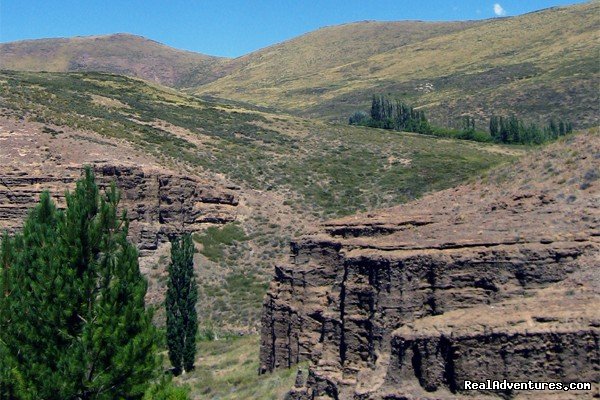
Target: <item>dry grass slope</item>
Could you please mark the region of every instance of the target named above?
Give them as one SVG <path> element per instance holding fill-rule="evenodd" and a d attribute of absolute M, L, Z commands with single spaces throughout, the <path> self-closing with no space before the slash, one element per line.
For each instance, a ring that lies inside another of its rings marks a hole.
<path fill-rule="evenodd" d="M 239 338 L 226 338 L 214 341 L 202 341 L 198 343 L 198 355 L 196 363 L 197 369 L 175 379 L 176 385 L 186 385 L 190 390 L 190 397 L 199 400 L 217 399 L 222 400 L 243 400 L 250 399 L 273 400 L 283 399 L 287 391 L 293 385 L 298 367 L 291 368 L 266 375 L 258 375 L 259 364 L 258 359 L 258 337 L 253 335 Z"/>
<path fill-rule="evenodd" d="M 224 59 L 173 49 L 150 40 L 126 34 L 65 39 L 48 39 L 0 44 L 0 69 L 36 71 L 97 71 L 123 74 L 187 90 L 208 97 L 226 99 L 282 110 L 304 116 L 343 122 L 352 112 L 367 107 L 373 93 L 392 93 L 417 106 L 425 108 L 434 122 L 441 125 L 455 126 L 463 113 L 475 117 L 480 127 L 486 126 L 489 115 L 514 113 L 530 122 L 544 122 L 551 117 L 573 120 L 577 129 L 598 124 L 598 90 L 597 26 L 600 22 L 600 2 L 591 2 L 572 6 L 549 9 L 515 17 L 476 21 L 434 23 L 414 21 L 386 22 L 361 22 L 323 28 L 282 43 L 265 48 L 235 59 Z"/>
<path fill-rule="evenodd" d="M 562 8 L 555 8 L 511 18 L 494 19 L 475 23 L 455 23 L 441 24 L 410 22 L 388 23 L 357 23 L 322 29 L 301 37 L 248 55 L 237 61 L 238 67 L 227 75 L 198 89 L 197 93 L 226 98 L 233 98 L 288 110 L 307 116 L 317 116 L 335 120 L 345 119 L 352 111 L 366 107 L 372 93 L 394 93 L 414 104 L 426 108 L 438 123 L 451 124 L 462 112 L 474 116 L 481 122 L 492 113 L 506 113 L 513 111 L 527 118 L 570 117 L 581 127 L 597 124 L 598 96 L 597 28 L 600 17 L 600 3 L 593 2 Z"/>
<path fill-rule="evenodd" d="M 481 24 L 476 22 L 426 23 L 412 21 L 386 22 L 366 21 L 322 28 L 291 40 L 262 49 L 231 61 L 226 67 L 232 72 L 214 88 L 227 87 L 240 79 L 239 88 L 254 90 L 262 87 L 265 82 L 271 91 L 280 85 L 284 87 L 299 79 L 326 79 L 322 74 L 329 69 L 344 66 L 391 50 L 397 47 L 419 42 L 437 36 L 446 34 Z M 200 92 L 211 91 L 208 87 Z"/>

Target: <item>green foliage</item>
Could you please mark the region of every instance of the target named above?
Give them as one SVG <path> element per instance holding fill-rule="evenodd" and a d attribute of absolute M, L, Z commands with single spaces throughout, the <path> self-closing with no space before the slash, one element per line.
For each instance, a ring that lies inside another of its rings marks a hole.
<path fill-rule="evenodd" d="M 143 400 L 189 400 L 190 389 L 187 385 L 183 386 L 178 386 L 174 385 L 171 379 L 164 378 L 156 383 L 150 386 L 144 395 Z"/>
<path fill-rule="evenodd" d="M 447 128 L 436 126 L 432 127 L 431 135 L 439 137 L 451 138 L 458 139 L 475 141 L 480 142 L 491 142 L 492 140 L 491 136 L 487 132 L 479 130 L 475 128 L 463 128 L 461 129 Z"/>
<path fill-rule="evenodd" d="M 55 399 L 77 398 L 88 399 L 141 398 L 158 362 L 155 356 L 156 332 L 151 322 L 152 315 L 145 308 L 146 283 L 139 271 L 136 248 L 127 241 L 128 224 L 125 216 L 117 217 L 119 196 L 114 183 L 104 196 L 100 196 L 91 168 L 85 168 L 85 177 L 78 181 L 75 191 L 66 195 L 67 205 L 65 212 L 57 210 L 46 191 L 42 194 L 39 205 L 34 208 L 27 219 L 22 232 L 12 237 L 4 236 L 1 247 L 1 257 L 0 336 L 0 395 L 20 399 L 36 398 Z"/>
<path fill-rule="evenodd" d="M 357 125 L 368 126 L 369 122 L 369 117 L 367 113 L 363 111 L 357 111 L 349 117 L 349 124 L 352 125 Z"/>
<path fill-rule="evenodd" d="M 461 129 L 456 129 L 431 126 L 427 120 L 423 111 L 417 111 L 398 100 L 392 101 L 381 94 L 380 96 L 373 96 L 370 116 L 363 112 L 355 112 L 349 119 L 349 124 L 419 133 L 431 134 L 436 136 L 484 142 L 493 141 L 506 144 L 541 144 L 572 132 L 573 128 L 570 122 L 550 120 L 547 127 L 541 128 L 535 124 L 526 124 L 512 115 L 507 118 L 500 116 L 491 116 L 489 124 L 489 133 L 477 130 L 474 117 L 466 115 L 461 118 Z"/>
<path fill-rule="evenodd" d="M 366 113 L 357 112 L 350 117 L 349 123 L 353 125 L 360 125 L 393 130 L 420 133 L 431 133 L 431 128 L 424 112 L 416 110 L 412 107 L 405 104 L 398 100 L 392 100 L 385 96 L 382 95 L 378 96 L 373 96 L 370 113 L 370 117 L 366 117 Z"/>
<path fill-rule="evenodd" d="M 171 254 L 172 259 L 168 269 L 169 275 L 168 287 L 166 297 L 167 333 L 167 344 L 169 352 L 169 357 L 174 368 L 176 375 L 183 371 L 193 370 L 196 351 L 197 313 L 195 308 L 198 296 L 193 266 L 193 255 L 195 250 L 191 235 L 186 234 L 180 240 L 176 239 L 172 241 Z"/>
<path fill-rule="evenodd" d="M 476 141 L 483 142 L 487 142 L 491 141 L 491 137 L 485 132 L 477 130 L 475 126 L 475 119 L 469 116 L 463 116 L 461 120 L 462 124 L 462 129 L 457 129 L 445 128 L 437 126 L 432 126 L 428 121 L 424 111 L 416 110 L 412 107 L 398 100 L 393 101 L 382 95 L 378 96 L 373 96 L 370 114 L 370 116 L 363 112 L 355 112 L 349 119 L 350 125 L 359 125 L 393 130 L 426 134 L 443 137 Z"/>
<path fill-rule="evenodd" d="M 210 227 L 201 235 L 197 234 L 193 237 L 195 241 L 202 244 L 203 248 L 200 252 L 212 261 L 216 262 L 222 259 L 224 255 L 224 250 L 226 246 L 230 246 L 234 244 L 234 242 L 242 242 L 248 240 L 248 238 L 242 228 L 238 224 L 230 223 L 220 227 Z"/>
<path fill-rule="evenodd" d="M 490 118 L 489 127 L 490 134 L 493 140 L 500 143 L 538 144 L 554 140 L 572 132 L 573 128 L 571 122 L 560 120 L 558 123 L 552 118 L 544 129 L 533 123 L 527 124 L 512 115 L 506 118 L 501 116 L 493 116 Z"/>

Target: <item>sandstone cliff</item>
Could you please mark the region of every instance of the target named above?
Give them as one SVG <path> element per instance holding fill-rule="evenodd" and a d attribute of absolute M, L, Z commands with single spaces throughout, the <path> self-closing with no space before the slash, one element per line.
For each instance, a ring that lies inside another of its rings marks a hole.
<path fill-rule="evenodd" d="M 600 135 L 589 132 L 553 145 L 472 184 L 433 194 L 413 203 L 386 210 L 324 223 L 320 231 L 291 244 L 291 263 L 277 268 L 263 306 L 261 342 L 261 369 L 262 373 L 308 360 L 310 365 L 308 377 L 301 376 L 288 396 L 293 399 L 386 399 L 507 397 L 536 398 L 592 397 L 600 378 L 600 295 L 599 249 L 600 203 L 598 184 L 600 157 Z M 464 380 L 479 381 L 487 379 L 597 382 L 593 392 L 481 392 L 464 390 Z"/>

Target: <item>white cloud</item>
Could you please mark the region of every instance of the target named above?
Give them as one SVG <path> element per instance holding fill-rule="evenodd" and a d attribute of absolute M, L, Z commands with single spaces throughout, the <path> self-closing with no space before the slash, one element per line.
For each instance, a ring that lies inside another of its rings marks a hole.
<path fill-rule="evenodd" d="M 494 7 L 494 12 L 496 16 L 504 16 L 506 15 L 506 11 L 499 3 L 495 3 L 493 9 Z"/>

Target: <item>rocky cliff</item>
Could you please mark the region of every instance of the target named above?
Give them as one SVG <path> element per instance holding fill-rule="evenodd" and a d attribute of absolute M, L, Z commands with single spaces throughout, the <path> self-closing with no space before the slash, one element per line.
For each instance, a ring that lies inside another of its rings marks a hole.
<path fill-rule="evenodd" d="M 261 372 L 265 372 L 309 360 L 309 376 L 301 376 L 288 396 L 293 399 L 398 399 L 502 397 L 537 398 L 591 397 L 593 392 L 465 391 L 464 380 L 481 381 L 492 379 L 515 381 L 599 381 L 600 291 L 599 251 L 600 201 L 598 186 L 600 155 L 600 135 L 589 132 L 553 145 L 469 185 L 433 194 L 413 203 L 378 212 L 326 222 L 320 230 L 291 244 L 291 263 L 277 268 L 263 306 L 261 342 Z"/>
<path fill-rule="evenodd" d="M 0 232 L 6 230 L 10 232 L 20 228 L 30 208 L 36 204 L 42 191 L 48 190 L 60 208 L 64 205 L 64 193 L 73 188 L 80 177 L 84 165 L 94 166 L 97 181 L 102 191 L 114 181 L 121 192 L 121 207 L 125 210 L 130 221 L 130 239 L 137 244 L 141 256 L 140 263 L 142 271 L 148 275 L 150 269 L 156 265 L 161 255 L 168 256 L 168 240 L 171 235 L 198 231 L 208 224 L 219 224 L 236 220 L 237 193 L 224 182 L 217 182 L 190 172 L 184 168 L 179 169 L 164 166 L 151 156 L 131 146 L 125 142 L 110 141 L 94 133 L 61 127 L 52 127 L 28 121 L 0 118 Z M 164 287 L 150 283 L 149 301 L 154 302 L 160 301 Z M 162 271 L 167 264 L 163 262 L 160 266 Z"/>
<path fill-rule="evenodd" d="M 237 204 L 237 200 L 233 193 L 207 186 L 197 178 L 181 176 L 168 171 L 144 168 L 139 166 L 103 164 L 93 166 L 102 192 L 114 181 L 121 192 L 121 206 L 126 210 L 130 223 L 130 237 L 144 255 L 146 250 L 156 250 L 159 243 L 166 242 L 171 235 L 197 231 L 204 223 L 223 223 L 231 221 L 236 217 L 232 210 Z M 64 206 L 64 195 L 66 190 L 74 188 L 76 180 L 80 178 L 82 166 L 68 166 L 59 175 L 38 173 L 18 169 L 4 172 L 0 178 L 0 216 L 2 220 L 2 227 L 10 231 L 20 228 L 29 210 L 34 206 L 43 190 L 49 190 L 59 206 Z"/>

